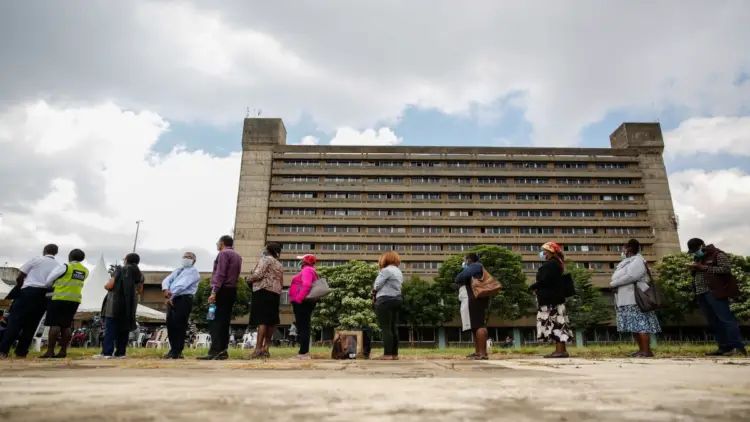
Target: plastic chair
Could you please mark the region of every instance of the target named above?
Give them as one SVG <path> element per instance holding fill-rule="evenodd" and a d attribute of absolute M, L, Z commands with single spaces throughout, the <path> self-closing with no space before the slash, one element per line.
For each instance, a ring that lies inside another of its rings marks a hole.
<path fill-rule="evenodd" d="M 156 348 L 163 348 L 167 340 L 167 329 L 160 329 L 157 333 L 155 338 L 146 342 L 146 348 L 152 346 Z"/>
<path fill-rule="evenodd" d="M 197 334 L 195 343 L 193 344 L 193 348 L 203 347 L 208 348 L 210 348 L 211 344 L 211 338 L 210 334 L 204 333 L 201 333 Z"/>

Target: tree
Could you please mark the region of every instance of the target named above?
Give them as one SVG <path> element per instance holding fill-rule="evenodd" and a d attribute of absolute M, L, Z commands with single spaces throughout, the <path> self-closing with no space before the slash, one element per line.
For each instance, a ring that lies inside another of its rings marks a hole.
<path fill-rule="evenodd" d="M 207 324 L 206 316 L 208 311 L 208 299 L 211 289 L 209 279 L 202 279 L 199 283 L 193 302 L 193 307 L 191 313 L 191 319 L 197 324 Z M 237 289 L 237 298 L 232 309 L 232 318 L 236 318 L 245 315 L 249 314 L 250 289 L 242 277 L 238 282 Z"/>
<path fill-rule="evenodd" d="M 680 322 L 684 320 L 686 315 L 694 311 L 696 307 L 694 298 L 693 281 L 688 265 L 693 262 L 693 257 L 685 252 L 672 255 L 665 256 L 657 267 L 658 273 L 657 280 L 664 293 L 666 301 L 666 307 L 658 311 L 660 318 L 672 322 Z M 750 259 L 738 255 L 728 254 L 732 264 L 732 272 L 737 280 L 740 290 L 740 296 L 732 301 L 731 308 L 738 319 L 743 320 L 750 319 Z"/>
<path fill-rule="evenodd" d="M 378 271 L 375 265 L 359 261 L 351 261 L 346 264 L 332 267 L 326 267 L 318 269 L 318 275 L 326 278 L 332 291 L 320 300 L 315 309 L 312 320 L 312 326 L 317 329 L 328 328 L 354 329 L 361 328 L 378 328 L 371 298 L 372 287 Z"/>
<path fill-rule="evenodd" d="M 529 291 L 526 277 L 523 271 L 522 257 L 506 248 L 492 245 L 480 245 L 470 250 L 479 255 L 482 264 L 494 277 L 502 283 L 503 287 L 500 293 L 493 298 L 490 304 L 490 311 L 505 320 L 515 320 L 530 314 L 535 304 L 533 296 Z M 464 255 L 456 255 L 445 260 L 441 267 L 436 281 L 440 286 L 440 290 L 445 295 L 446 299 L 453 298 L 454 309 L 458 308 L 455 289 L 447 293 L 448 286 L 452 285 L 456 276 L 461 270 L 461 264 Z"/>
<path fill-rule="evenodd" d="M 413 332 L 415 328 L 422 327 L 426 327 L 439 326 L 451 320 L 455 314 L 456 308 L 446 303 L 440 290 L 436 284 L 430 283 L 414 275 L 410 281 L 404 283 L 402 287 L 403 304 L 402 309 L 401 320 L 406 322 Z"/>
<path fill-rule="evenodd" d="M 591 283 L 592 274 L 590 270 L 580 267 L 574 263 L 566 263 L 566 269 L 571 275 L 575 283 L 575 287 L 576 291 L 575 295 L 567 299 L 566 305 L 572 327 L 578 330 L 585 332 L 591 328 L 602 324 L 611 319 L 613 314 L 612 309 L 608 304 L 600 290 Z"/>

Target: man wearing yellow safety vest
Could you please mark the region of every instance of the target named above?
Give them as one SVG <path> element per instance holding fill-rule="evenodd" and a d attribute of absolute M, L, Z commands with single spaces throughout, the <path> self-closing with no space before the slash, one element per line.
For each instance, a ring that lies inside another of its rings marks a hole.
<path fill-rule="evenodd" d="M 69 254 L 69 262 L 58 267 L 49 274 L 48 282 L 54 282 L 52 295 L 47 310 L 45 325 L 50 327 L 47 352 L 39 358 L 64 358 L 67 354 L 67 348 L 71 340 L 72 334 L 71 328 L 74 316 L 81 302 L 82 296 L 82 289 L 89 272 L 81 263 L 85 258 L 84 252 L 79 249 L 73 249 Z M 59 339 L 60 351 L 57 355 L 54 351 Z"/>

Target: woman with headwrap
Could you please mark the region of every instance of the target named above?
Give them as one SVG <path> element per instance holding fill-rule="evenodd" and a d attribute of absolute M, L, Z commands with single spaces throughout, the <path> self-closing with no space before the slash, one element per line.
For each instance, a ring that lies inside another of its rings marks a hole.
<path fill-rule="evenodd" d="M 565 305 L 565 292 L 562 277 L 565 270 L 564 256 L 561 246 L 553 242 L 547 242 L 542 246 L 542 250 L 539 255 L 544 262 L 537 272 L 535 283 L 530 286 L 537 296 L 538 307 L 537 320 L 537 338 L 543 341 L 551 341 L 555 343 L 555 352 L 544 356 L 546 358 L 565 358 L 569 357 L 566 347 L 566 342 L 572 338 L 572 333 L 569 327 L 569 321 Z"/>

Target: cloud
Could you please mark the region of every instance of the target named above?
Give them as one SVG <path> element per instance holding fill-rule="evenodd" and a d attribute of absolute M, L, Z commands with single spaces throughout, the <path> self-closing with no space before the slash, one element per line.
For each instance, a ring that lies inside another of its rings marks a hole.
<path fill-rule="evenodd" d="M 671 157 L 698 154 L 727 154 L 746 156 L 750 156 L 750 116 L 740 117 L 698 117 L 685 120 L 675 129 L 664 133 L 666 154 Z"/>
<path fill-rule="evenodd" d="M 308 136 L 305 136 L 300 140 L 298 144 L 301 145 L 318 145 L 320 140 L 316 137 L 311 135 L 306 135 Z"/>
<path fill-rule="evenodd" d="M 45 100 L 14 107 L 0 114 L 0 209 L 3 213 L 0 228 L 0 260 L 17 264 L 38 253 L 44 243 L 57 242 L 65 252 L 75 247 L 83 248 L 94 262 L 102 252 L 111 262 L 131 250 L 136 219 L 143 219 L 138 247 L 146 267 L 169 267 L 177 261 L 182 249 L 195 249 L 201 269 L 210 268 L 215 240 L 221 235 L 230 232 L 233 223 L 239 174 L 239 153 L 220 159 L 199 151 L 188 152 L 179 147 L 165 155 L 155 155 L 150 149 L 169 128 L 169 124 L 158 114 L 145 110 L 136 112 L 125 110 L 112 102 L 85 107 L 69 107 L 50 105 Z"/>
<path fill-rule="evenodd" d="M 750 175 L 738 169 L 711 171 L 693 169 L 670 174 L 669 180 L 676 213 L 679 217 L 679 233 L 683 249 L 685 248 L 684 243 L 690 238 L 699 237 L 729 252 L 750 256 L 750 244 L 747 237 L 750 232 L 750 221 L 747 217 L 750 213 Z"/>
<path fill-rule="evenodd" d="M 331 145 L 366 145 L 383 146 L 400 144 L 402 141 L 390 128 L 382 127 L 377 130 L 371 129 L 367 129 L 362 131 L 358 131 L 352 128 L 344 127 L 337 130 L 335 135 L 330 142 Z"/>
<path fill-rule="evenodd" d="M 620 109 L 651 117 L 676 106 L 689 115 L 739 115 L 749 112 L 750 82 L 737 77 L 750 71 L 750 54 L 740 40 L 750 39 L 750 10 L 744 2 L 651 3 L 579 1 L 573 14 L 568 4 L 554 3 L 541 8 L 532 3 L 474 2 L 470 8 L 453 2 L 379 2 L 375 5 L 358 2 L 302 3 L 286 9 L 267 2 L 226 1 L 158 2 L 153 1 L 64 3 L 11 2 L 0 6 L 0 38 L 14 41 L 0 44 L 0 91 L 6 104 L 46 99 L 70 99 L 91 105 L 112 99 L 123 107 L 152 111 L 170 121 L 200 121 L 222 126 L 240 119 L 247 107 L 263 109 L 266 115 L 280 116 L 292 124 L 303 115 L 309 116 L 323 133 L 342 127 L 363 128 L 394 125 L 407 107 L 433 108 L 455 116 L 515 94 L 531 126 L 535 145 L 575 145 L 581 129 Z M 503 114 L 489 110 L 481 115 L 489 119 Z"/>

